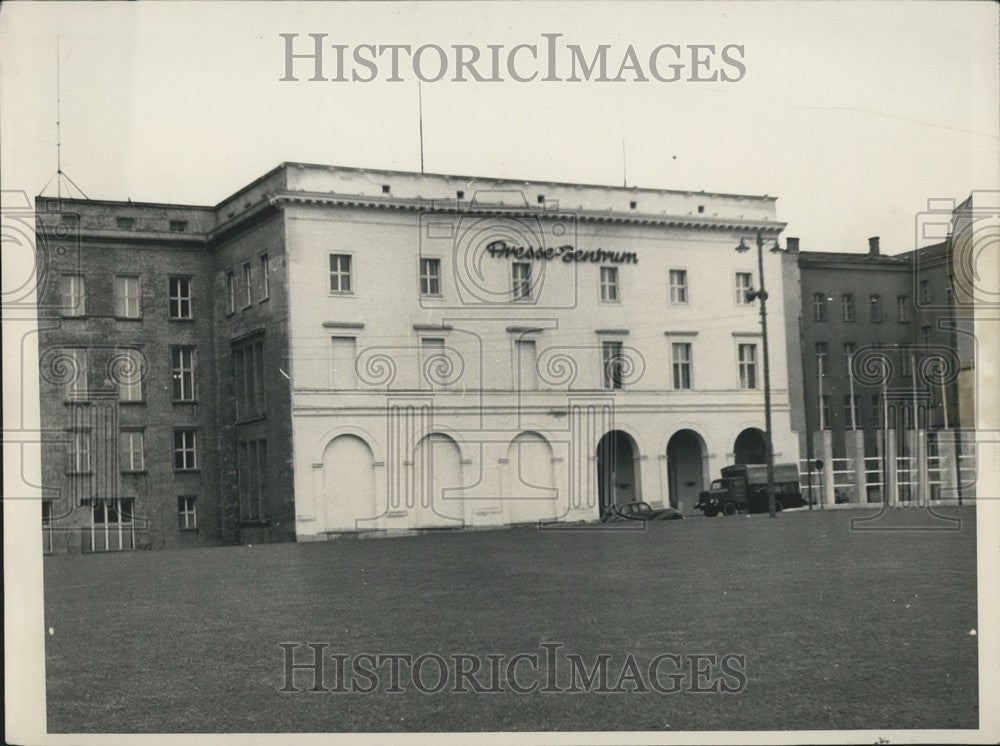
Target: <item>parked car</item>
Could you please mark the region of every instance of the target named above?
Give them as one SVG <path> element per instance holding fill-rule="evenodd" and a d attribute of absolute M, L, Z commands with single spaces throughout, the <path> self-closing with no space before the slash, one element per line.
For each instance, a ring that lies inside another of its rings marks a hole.
<path fill-rule="evenodd" d="M 677 509 L 670 507 L 654 508 L 645 502 L 637 501 L 612 506 L 601 516 L 601 523 L 632 521 L 645 521 L 676 520 L 684 518 Z"/>
<path fill-rule="evenodd" d="M 696 508 L 702 510 L 705 516 L 713 517 L 719 514 L 732 515 L 742 511 L 753 513 L 768 512 L 766 464 L 740 464 L 722 468 L 722 478 L 713 481 L 709 490 L 700 493 Z M 801 507 L 807 504 L 803 499 L 800 489 L 798 471 L 795 464 L 774 464 L 775 511 L 780 511 L 784 508 Z"/>

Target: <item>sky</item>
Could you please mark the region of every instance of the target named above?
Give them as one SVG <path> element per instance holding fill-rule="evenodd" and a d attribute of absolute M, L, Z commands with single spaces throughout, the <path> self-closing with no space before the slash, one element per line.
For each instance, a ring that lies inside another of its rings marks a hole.
<path fill-rule="evenodd" d="M 157 3 L 8 3 L 0 11 L 0 39 L 4 52 L 0 84 L 0 147 L 3 187 L 37 194 L 56 171 L 57 58 L 58 62 L 63 171 L 91 198 L 213 204 L 284 160 L 419 171 L 418 95 L 422 100 L 425 169 L 432 172 L 778 196 L 777 214 L 805 250 L 866 251 L 868 236 L 880 235 L 885 254 L 928 243 L 914 232 L 929 199 L 963 199 L 974 189 L 999 189 L 997 10 L 993 3 L 723 3 L 641 2 L 633 3 Z M 389 82 L 385 61 L 375 82 L 307 81 L 309 62 L 298 66 L 300 81 L 284 81 L 284 42 L 279 33 L 326 34 L 328 44 L 477 45 L 544 44 L 543 33 L 561 33 L 560 44 L 578 44 L 589 54 L 605 43 L 614 69 L 629 44 L 643 57 L 660 44 L 742 46 L 745 74 L 735 82 L 564 82 L 455 82 L 449 78 L 420 84 L 404 63 L 403 82 Z"/>

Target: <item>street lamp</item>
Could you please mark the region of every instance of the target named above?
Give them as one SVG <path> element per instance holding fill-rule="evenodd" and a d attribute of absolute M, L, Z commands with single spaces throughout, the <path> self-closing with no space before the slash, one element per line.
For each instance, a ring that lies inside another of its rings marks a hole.
<path fill-rule="evenodd" d="M 748 302 L 756 299 L 760 300 L 760 311 L 762 334 L 764 386 L 765 402 L 765 435 L 767 490 L 769 517 L 774 518 L 776 514 L 775 507 L 774 478 L 774 461 L 772 437 L 770 376 L 769 371 L 769 350 L 768 343 L 766 302 L 768 295 L 765 288 L 763 254 L 764 239 L 761 232 L 757 230 L 756 239 L 760 287 L 758 290 L 748 290 L 745 297 Z M 742 253 L 750 250 L 742 236 L 736 251 Z M 776 252 L 781 251 L 777 237 L 768 240 L 773 240 L 775 244 L 769 251 Z"/>

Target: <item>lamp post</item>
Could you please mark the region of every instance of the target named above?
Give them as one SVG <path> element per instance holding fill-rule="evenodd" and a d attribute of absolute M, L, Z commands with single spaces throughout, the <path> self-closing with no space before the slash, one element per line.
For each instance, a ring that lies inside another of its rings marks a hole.
<path fill-rule="evenodd" d="M 759 298 L 762 336 L 765 407 L 765 435 L 767 490 L 769 517 L 774 518 L 776 514 L 775 507 L 774 480 L 774 461 L 772 437 L 770 380 L 766 301 L 768 297 L 765 287 L 763 253 L 764 239 L 761 232 L 757 230 L 756 239 L 760 288 L 756 290 L 747 290 L 746 295 L 747 302 Z M 740 243 L 735 250 L 743 254 L 751 248 L 745 244 L 745 239 L 741 237 Z M 774 237 L 775 244 L 770 251 L 775 252 L 780 251 L 778 239 Z"/>

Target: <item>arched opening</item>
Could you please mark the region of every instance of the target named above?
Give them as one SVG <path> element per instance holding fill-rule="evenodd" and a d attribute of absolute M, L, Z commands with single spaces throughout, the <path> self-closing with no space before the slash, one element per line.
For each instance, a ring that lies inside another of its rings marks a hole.
<path fill-rule="evenodd" d="M 536 432 L 522 432 L 510 443 L 504 475 L 503 496 L 505 519 L 507 523 L 532 523 L 555 518 L 557 494 L 554 485 L 553 451 L 547 440 Z"/>
<path fill-rule="evenodd" d="M 702 439 L 694 430 L 684 429 L 674 434 L 669 440 L 666 451 L 667 459 L 669 499 L 670 506 L 682 511 L 693 509 L 699 493 L 704 489 L 704 460 L 706 455 Z"/>
<path fill-rule="evenodd" d="M 611 506 L 641 499 L 641 493 L 636 465 L 638 450 L 632 437 L 621 430 L 611 430 L 602 437 L 597 448 L 597 462 L 600 514 L 603 515 Z"/>
<path fill-rule="evenodd" d="M 740 432 L 735 441 L 733 449 L 734 455 L 735 464 L 762 464 L 767 462 L 767 454 L 765 434 L 760 429 L 751 427 Z"/>
<path fill-rule="evenodd" d="M 418 443 L 414 456 L 414 476 L 411 495 L 412 512 L 414 516 L 412 525 L 417 528 L 452 526 L 464 523 L 464 502 L 455 491 L 463 485 L 461 452 L 456 442 L 450 436 L 440 433 L 430 433 Z"/>
<path fill-rule="evenodd" d="M 367 443 L 357 436 L 344 434 L 332 439 L 323 452 L 323 491 L 326 521 L 325 530 L 329 532 L 355 531 L 366 524 L 360 522 L 372 519 L 376 514 L 375 482 L 372 452 Z"/>

